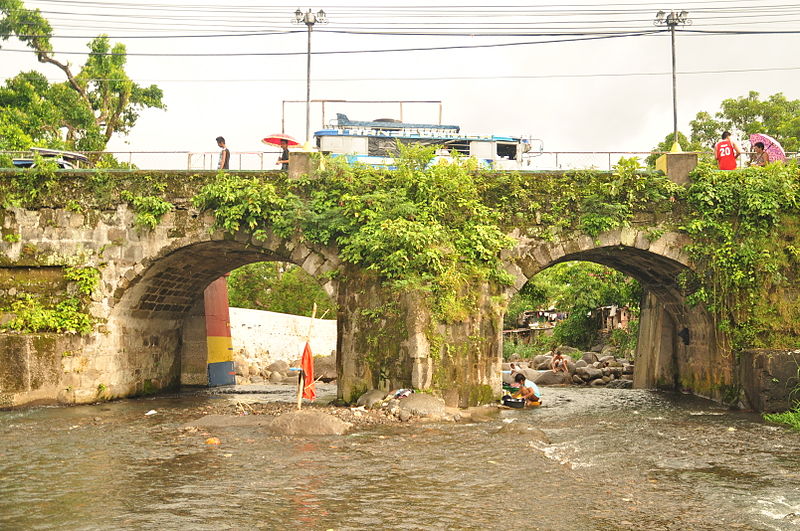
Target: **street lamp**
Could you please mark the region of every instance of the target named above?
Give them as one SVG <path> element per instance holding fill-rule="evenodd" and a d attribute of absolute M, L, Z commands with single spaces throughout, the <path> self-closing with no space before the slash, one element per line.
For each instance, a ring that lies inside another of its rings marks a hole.
<path fill-rule="evenodd" d="M 295 23 L 300 24 L 305 24 L 308 29 L 307 64 L 307 80 L 306 103 L 306 143 L 310 144 L 310 104 L 311 70 L 311 35 L 313 26 L 317 23 L 327 23 L 327 15 L 321 8 L 317 13 L 313 13 L 310 8 L 305 14 L 298 8 L 295 12 Z"/>
<path fill-rule="evenodd" d="M 674 11 L 666 12 L 662 10 L 657 13 L 653 24 L 657 26 L 663 25 L 669 28 L 671 35 L 672 69 L 673 115 L 673 121 L 674 143 L 678 143 L 677 107 L 676 80 L 676 62 L 675 39 L 675 30 L 678 25 L 685 25 L 693 23 L 688 18 L 688 12 L 684 10 L 679 12 Z"/>

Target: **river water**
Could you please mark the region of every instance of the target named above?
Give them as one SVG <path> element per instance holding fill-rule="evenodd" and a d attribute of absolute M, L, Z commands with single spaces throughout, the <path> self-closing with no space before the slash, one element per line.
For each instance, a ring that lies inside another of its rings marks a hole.
<path fill-rule="evenodd" d="M 266 436 L 257 427 L 221 429 L 212 434 L 181 431 L 182 426 L 224 401 L 288 399 L 287 395 L 240 395 L 186 394 L 73 407 L 50 407 L 0 412 L 0 529 L 307 529 L 311 530 L 386 529 L 683 530 L 800 530 L 800 434 L 762 422 L 757 415 L 732 411 L 695 397 L 636 390 L 547 388 L 543 407 L 530 410 L 503 410 L 499 416 L 480 423 L 414 423 L 370 426 L 340 437 L 297 438 Z M 205 444 L 207 435 L 217 435 L 223 443 L 216 447 Z"/>

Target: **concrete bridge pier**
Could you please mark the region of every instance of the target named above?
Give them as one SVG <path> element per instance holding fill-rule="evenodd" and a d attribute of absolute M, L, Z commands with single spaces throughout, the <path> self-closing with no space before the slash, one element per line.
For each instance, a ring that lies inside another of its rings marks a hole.
<path fill-rule="evenodd" d="M 442 390 L 449 404 L 462 406 L 488 402 L 500 392 L 500 356 L 502 317 L 499 309 L 492 307 L 492 298 L 488 286 L 480 286 L 468 295 L 475 306 L 445 323 L 432 309 L 430 295 L 421 291 L 406 291 L 399 293 L 381 284 L 376 276 L 348 267 L 340 279 L 337 350 L 338 395 L 343 401 L 352 402 L 368 389 L 390 390 L 399 388 L 434 389 Z"/>

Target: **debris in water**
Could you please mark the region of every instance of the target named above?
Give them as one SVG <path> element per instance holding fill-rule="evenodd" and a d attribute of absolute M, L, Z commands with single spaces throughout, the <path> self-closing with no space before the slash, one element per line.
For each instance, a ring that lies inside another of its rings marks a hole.
<path fill-rule="evenodd" d="M 144 414 L 146 415 L 144 416 L 150 416 L 155 414 L 158 412 L 155 410 L 150 410 Z"/>
<path fill-rule="evenodd" d="M 211 437 L 207 439 L 206 438 L 205 444 L 210 445 L 220 445 L 221 443 L 220 439 L 216 437 Z"/>

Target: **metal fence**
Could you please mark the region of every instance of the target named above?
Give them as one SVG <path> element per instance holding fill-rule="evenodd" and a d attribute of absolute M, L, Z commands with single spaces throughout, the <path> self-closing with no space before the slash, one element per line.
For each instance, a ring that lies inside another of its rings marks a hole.
<path fill-rule="evenodd" d="M 637 157 L 643 166 L 647 157 L 654 153 L 661 154 L 661 152 L 650 152 L 592 151 L 588 152 L 574 151 L 545 151 L 528 154 L 521 166 L 521 170 L 532 171 L 590 169 L 605 171 L 611 170 L 621 158 Z M 88 156 L 95 159 L 104 154 L 112 155 L 117 161 L 133 165 L 137 168 L 147 170 L 216 170 L 220 152 L 160 151 L 118 151 L 114 152 L 83 152 Z M 230 170 L 275 170 L 281 167 L 276 163 L 281 153 L 280 150 L 255 152 L 231 152 Z M 29 152 L 15 151 L 0 151 L 0 160 L 5 155 L 11 158 L 19 158 L 29 156 Z M 747 167 L 750 153 L 744 152 L 740 160 L 740 166 Z M 700 157 L 713 162 L 713 154 L 709 152 L 702 152 Z M 786 157 L 791 160 L 798 160 L 798 152 L 789 152 Z"/>

